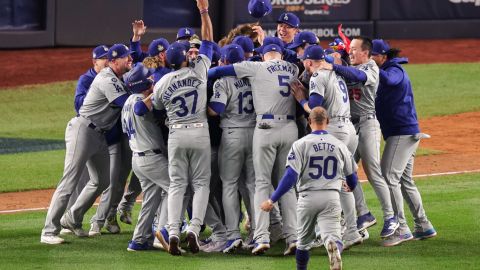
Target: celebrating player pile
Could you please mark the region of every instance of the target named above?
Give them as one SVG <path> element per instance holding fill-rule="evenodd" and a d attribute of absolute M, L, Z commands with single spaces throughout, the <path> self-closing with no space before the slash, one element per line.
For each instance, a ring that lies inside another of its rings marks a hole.
<path fill-rule="evenodd" d="M 297 269 L 307 269 L 310 248 L 325 245 L 331 269 L 342 269 L 342 252 L 369 239 L 368 228 L 376 223 L 365 202 L 361 185 L 357 185 L 356 167 L 360 160 L 382 206 L 384 225 L 380 235 L 384 246 L 394 246 L 409 240 L 435 237 L 436 232 L 425 213 L 420 195 L 412 179 L 414 156 L 420 139 L 429 137 L 419 131 L 410 81 L 401 64 L 408 63 L 388 42 L 361 37 L 336 39 L 326 51 L 318 44 L 318 38 L 311 32 L 300 31 L 300 21 L 294 13 L 284 13 L 278 18 L 277 37 L 267 37 L 259 24 L 241 25 L 219 42 L 222 48 L 214 42 L 208 0 L 196 0 L 201 19 L 201 37 L 196 36 L 192 28 L 180 28 L 176 41 L 170 44 L 163 37 L 153 40 L 146 53 L 141 50 L 140 42 L 147 29 L 142 20 L 134 22 L 130 48 L 118 43 L 109 49 L 102 45 L 94 49 L 94 68 L 81 77 L 75 101 L 78 114 L 68 124 L 65 137 L 67 146 L 64 174 L 53 196 L 40 241 L 46 244 L 61 244 L 65 240 L 58 235 L 67 229 L 79 237 L 100 236 L 103 225 L 111 233 L 121 232 L 115 216 L 131 168 L 135 176 L 118 209 L 124 223 L 131 224 L 131 201 L 139 194 L 138 179 L 144 196 L 134 234 L 126 250 L 133 251 L 164 249 L 173 255 L 181 255 L 183 233 L 190 251 L 235 253 L 243 247 L 255 255 L 265 254 L 278 239 L 285 239 L 285 255 L 296 255 Z M 254 18 L 266 16 L 273 10 L 269 1 L 251 0 L 247 8 Z M 82 229 L 83 216 L 102 192 L 102 202 L 92 221 L 89 234 Z M 415 221 L 415 232 L 410 231 L 403 208 L 403 198 L 407 201 Z M 239 225 L 244 215 L 247 219 L 247 239 L 243 241 Z M 205 225 L 213 229 L 210 237 L 200 241 Z M 386 140 L 384 153 L 380 159 L 380 133 Z M 87 184 L 83 175 L 86 167 L 90 176 Z M 79 197 L 71 196 L 74 190 L 81 190 Z M 241 212 L 242 200 L 247 212 Z"/>

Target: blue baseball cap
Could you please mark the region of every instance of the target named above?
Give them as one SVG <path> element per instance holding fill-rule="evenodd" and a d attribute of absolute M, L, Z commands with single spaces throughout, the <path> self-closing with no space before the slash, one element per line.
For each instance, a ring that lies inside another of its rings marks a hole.
<path fill-rule="evenodd" d="M 212 42 L 212 60 L 212 65 L 217 65 L 219 60 L 221 59 L 221 50 L 218 44 Z"/>
<path fill-rule="evenodd" d="M 280 46 L 276 44 L 270 44 L 263 47 L 262 54 L 265 54 L 269 52 L 277 52 L 281 54 L 283 54 L 283 47 Z"/>
<path fill-rule="evenodd" d="M 302 58 L 304 60 L 308 59 L 313 60 L 321 60 L 325 59 L 325 56 L 324 51 L 322 47 L 318 45 L 313 45 L 306 48 Z"/>
<path fill-rule="evenodd" d="M 186 48 L 185 43 L 179 42 L 175 42 L 171 44 L 170 45 L 168 49 L 167 48 L 166 55 L 167 61 L 172 67 L 177 68 L 185 61 L 187 61 L 186 58 L 188 48 Z"/>
<path fill-rule="evenodd" d="M 250 0 L 248 4 L 248 10 L 250 15 L 255 18 L 261 18 L 271 13 L 272 9 L 272 6 L 270 0 Z"/>
<path fill-rule="evenodd" d="M 131 92 L 136 93 L 140 93 L 150 88 L 154 81 L 148 78 L 152 75 L 151 71 L 142 64 L 138 62 L 133 69 L 128 72 L 123 76 L 124 81 L 127 87 Z"/>
<path fill-rule="evenodd" d="M 263 49 L 266 45 L 275 44 L 281 47 L 283 51 L 284 45 L 284 43 L 280 38 L 276 37 L 266 37 L 264 40 L 263 45 L 255 49 L 254 50 L 258 53 L 262 53 L 263 51 Z"/>
<path fill-rule="evenodd" d="M 236 44 L 240 46 L 241 46 L 244 51 L 245 52 L 250 53 L 254 51 L 254 45 L 253 40 L 246 36 L 238 36 L 233 39 L 232 44 Z"/>
<path fill-rule="evenodd" d="M 302 31 L 304 32 L 300 32 L 295 35 L 293 43 L 287 48 L 290 49 L 296 49 L 296 48 L 308 43 L 309 44 L 317 44 L 319 43 L 319 39 L 318 38 L 313 32 L 307 31 Z"/>
<path fill-rule="evenodd" d="M 277 20 L 277 23 L 284 23 L 289 25 L 295 28 L 299 28 L 300 24 L 300 20 L 295 14 L 288 12 L 286 13 L 282 13 Z"/>
<path fill-rule="evenodd" d="M 381 39 L 376 39 L 372 41 L 372 45 L 373 43 L 371 54 L 374 55 L 378 55 L 382 54 L 382 55 L 386 54 L 389 49 L 390 51 L 390 47 L 387 42 Z"/>
<path fill-rule="evenodd" d="M 162 38 L 161 38 L 153 40 L 153 41 L 149 44 L 148 51 L 149 56 L 156 56 L 161 52 L 163 52 L 168 49 L 169 45 L 169 43 L 166 39 Z"/>
<path fill-rule="evenodd" d="M 92 58 L 95 59 L 107 58 L 107 56 L 109 48 L 107 46 L 103 45 L 98 45 L 100 46 L 95 47 L 92 52 Z"/>
<path fill-rule="evenodd" d="M 177 33 L 176 39 L 188 39 L 195 34 L 195 31 L 193 29 L 186 27 L 184 28 L 180 28 Z"/>
<path fill-rule="evenodd" d="M 114 44 L 108 51 L 108 60 L 110 61 L 114 59 L 121 58 L 123 58 L 129 56 L 132 52 L 126 45 L 122 44 Z"/>
<path fill-rule="evenodd" d="M 328 48 L 324 50 L 324 54 L 327 55 L 329 55 L 335 52 L 335 50 L 331 48 Z"/>
<path fill-rule="evenodd" d="M 240 62 L 244 60 L 244 51 L 240 45 L 236 44 L 229 44 L 222 48 L 222 61 L 226 61 L 230 64 L 232 64 Z"/>

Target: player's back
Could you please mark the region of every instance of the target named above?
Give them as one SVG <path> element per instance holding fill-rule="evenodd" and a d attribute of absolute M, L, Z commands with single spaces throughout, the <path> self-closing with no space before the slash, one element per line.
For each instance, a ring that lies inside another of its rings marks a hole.
<path fill-rule="evenodd" d="M 292 146 L 294 152 L 289 155 L 287 163 L 299 174 L 299 179 L 297 183 L 297 190 L 300 192 L 308 190 L 320 190 L 325 189 L 340 190 L 342 184 L 342 180 L 345 180 L 346 176 L 351 174 L 355 171 L 356 167 L 351 154 L 343 143 L 325 131 L 315 131 L 310 134 L 295 142 Z"/>
<path fill-rule="evenodd" d="M 351 113 L 353 117 L 358 117 L 363 116 L 369 114 L 375 114 L 375 102 L 376 92 L 378 87 L 379 81 L 379 69 L 375 62 L 370 59 L 367 63 L 361 64 L 354 67 L 365 72 L 367 76 L 367 81 L 364 83 L 348 83 L 349 94 L 350 98 L 351 106 Z"/>
<path fill-rule="evenodd" d="M 155 85 L 154 92 L 154 102 L 161 102 L 166 110 L 170 125 L 178 124 L 207 123 L 206 107 L 207 97 L 207 80 L 206 67 L 204 73 L 198 70 L 195 66 L 200 65 L 207 66 L 207 61 L 210 66 L 210 61 L 194 60 L 193 67 L 185 67 L 173 72 L 167 74 Z"/>
<path fill-rule="evenodd" d="M 94 79 L 79 111 L 80 115 L 89 119 L 98 127 L 104 130 L 109 130 L 114 126 L 120 114 L 122 108 L 111 103 L 117 98 L 127 93 L 125 86 L 117 77 L 111 68 L 104 68 Z"/>
<path fill-rule="evenodd" d="M 298 78 L 298 66 L 283 60 L 271 60 L 264 62 L 253 62 L 245 61 L 234 65 L 237 77 L 241 78 L 245 77 L 249 78 L 251 84 L 253 96 L 253 101 L 255 109 L 257 115 L 267 114 L 280 115 L 295 115 L 295 108 L 296 102 L 291 92 L 289 82 L 294 78 Z"/>
<path fill-rule="evenodd" d="M 327 111 L 329 119 L 332 119 L 336 117 L 350 117 L 350 106 L 348 94 L 348 90 L 345 82 L 343 78 L 339 76 L 333 71 L 324 70 L 320 70 L 313 74 L 310 80 L 310 94 L 313 92 L 321 95 L 325 98 L 322 105 Z"/>
<path fill-rule="evenodd" d="M 226 101 L 225 111 L 221 115 L 221 120 L 220 127 L 254 127 L 256 122 L 251 85 L 249 79 L 245 78 L 239 79 L 235 77 L 223 77 L 214 83 L 214 93 L 211 101 Z"/>
<path fill-rule="evenodd" d="M 122 116 L 121 114 L 123 132 L 128 135 L 130 146 L 133 152 L 146 152 L 144 151 L 159 149 L 164 151 L 163 136 L 160 128 L 156 122 L 156 120 L 151 112 L 147 112 L 144 116 L 139 116 L 134 113 L 134 107 L 136 102 L 141 102 L 144 97 L 142 94 L 133 94 L 126 101 L 122 110 Z"/>

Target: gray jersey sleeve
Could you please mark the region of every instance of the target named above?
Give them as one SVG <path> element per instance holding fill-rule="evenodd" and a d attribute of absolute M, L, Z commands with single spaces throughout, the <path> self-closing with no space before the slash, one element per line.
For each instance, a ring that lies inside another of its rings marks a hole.
<path fill-rule="evenodd" d="M 252 77 L 256 75 L 258 70 L 261 66 L 257 62 L 245 61 L 244 61 L 239 63 L 233 64 L 237 78 Z"/>
<path fill-rule="evenodd" d="M 293 143 L 286 162 L 286 166 L 292 168 L 300 177 L 304 169 L 304 163 L 305 155 L 303 154 L 305 146 L 305 145 L 301 143 L 303 142 L 299 140 Z"/>
<path fill-rule="evenodd" d="M 155 84 L 153 94 L 151 98 L 152 102 L 152 105 L 155 110 L 165 110 L 164 104 L 161 101 L 161 92 L 162 86 L 161 81 L 159 81 Z"/>
<path fill-rule="evenodd" d="M 200 54 L 197 58 L 190 63 L 190 65 L 193 69 L 193 72 L 198 75 L 198 79 L 200 80 L 204 80 L 206 81 L 208 76 L 207 75 L 208 69 L 209 69 L 211 65 L 211 61 L 206 55 Z"/>
<path fill-rule="evenodd" d="M 111 78 L 109 82 L 103 82 L 101 86 L 100 86 L 109 102 L 110 103 L 112 102 L 119 97 L 127 93 L 124 87 L 120 81 L 119 83 L 119 79 L 115 78 Z"/>
<path fill-rule="evenodd" d="M 212 96 L 210 102 L 214 102 L 223 103 L 221 104 L 227 105 L 231 95 L 231 93 L 229 93 L 228 88 L 226 84 L 226 80 L 222 79 L 218 79 L 214 84 L 214 88 L 213 89 L 214 91 Z"/>
<path fill-rule="evenodd" d="M 343 159 L 344 163 L 343 172 L 345 177 L 352 174 L 357 171 L 357 166 L 353 156 L 345 145 L 340 145 L 339 149 Z"/>
<path fill-rule="evenodd" d="M 367 77 L 367 80 L 364 85 L 368 86 L 377 84 L 379 77 L 379 69 L 377 65 L 372 60 L 370 61 L 364 65 L 362 65 L 359 69 L 359 70 L 364 71 Z"/>
<path fill-rule="evenodd" d="M 325 75 L 327 75 L 325 73 L 321 73 L 315 72 L 310 79 L 310 84 L 309 82 L 310 88 L 310 95 L 314 93 L 321 95 L 323 97 L 325 97 L 326 87 L 327 79 Z"/>

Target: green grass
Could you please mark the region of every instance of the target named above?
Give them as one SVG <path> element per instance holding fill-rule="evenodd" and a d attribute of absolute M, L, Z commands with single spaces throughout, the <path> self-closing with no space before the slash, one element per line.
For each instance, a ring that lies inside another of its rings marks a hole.
<path fill-rule="evenodd" d="M 201 253 L 194 255 L 188 254 L 181 257 L 173 257 L 162 251 L 154 251 L 130 253 L 125 250 L 132 233 L 133 227 L 121 224 L 123 231 L 120 235 L 105 234 L 95 239 L 79 239 L 72 236 L 65 237 L 69 243 L 58 246 L 47 246 L 39 243 L 39 236 L 44 222 L 45 211 L 18 214 L 2 215 L 0 219 L 0 269 L 155 269 L 227 269 L 231 270 L 238 269 L 295 269 L 295 260 L 293 256 L 284 258 L 282 254 L 284 243 L 278 243 L 263 256 L 254 257 L 244 252 L 236 255 L 209 254 Z M 360 270 L 383 269 L 409 270 L 414 269 L 479 269 L 480 261 L 480 247 L 478 243 L 480 236 L 480 187 L 478 183 L 479 174 L 460 175 L 428 178 L 417 181 L 428 216 L 438 232 L 438 237 L 429 240 L 408 242 L 396 247 L 386 248 L 380 246 L 379 234 L 382 224 L 378 224 L 369 230 L 371 238 L 362 245 L 345 252 L 343 256 L 344 269 L 356 269 Z M 326 253 L 323 248 L 313 250 L 310 261 L 310 269 L 328 269 Z M 364 188 L 369 206 L 376 217 L 381 219 L 380 206 L 370 186 L 366 184 Z M 92 209 L 85 217 L 84 227 L 88 229 L 88 220 L 93 213 Z M 407 209 L 407 216 L 412 227 L 411 216 Z M 138 212 L 138 205 L 135 209 L 135 216 Z"/>
<path fill-rule="evenodd" d="M 24 153 L 4 155 L 0 155 L 0 178 L 0 192 L 5 192 L 40 189 L 53 188 L 56 186 L 62 175 L 64 163 L 65 150 L 57 150 L 53 151 Z"/>
<path fill-rule="evenodd" d="M 480 65 L 477 63 L 465 63 L 463 64 L 427 64 L 405 65 L 407 71 L 412 82 L 417 111 L 420 118 L 426 118 L 434 116 L 447 115 L 478 110 L 480 109 L 480 75 Z"/>

